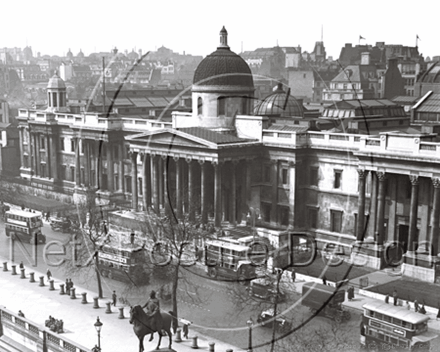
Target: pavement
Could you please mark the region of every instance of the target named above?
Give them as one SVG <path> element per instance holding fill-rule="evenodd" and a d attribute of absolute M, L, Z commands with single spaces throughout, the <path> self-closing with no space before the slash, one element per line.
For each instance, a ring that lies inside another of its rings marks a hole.
<path fill-rule="evenodd" d="M 115 307 L 111 306 L 112 314 L 106 314 L 106 302 L 111 301 L 110 296 L 99 301 L 99 308 L 94 308 L 93 299 L 97 294 L 89 290 L 76 286 L 76 299 L 72 299 L 66 295 L 60 295 L 60 284 L 65 282 L 53 277 L 56 290 L 50 291 L 46 275 L 33 269 L 35 268 L 25 266 L 26 279 L 21 279 L 19 275 L 12 275 L 11 264 L 7 259 L 0 258 L 1 262 L 8 262 L 8 272 L 0 271 L 0 304 L 13 312 L 22 311 L 27 319 L 43 327 L 50 314 L 56 319 L 63 319 L 65 332 L 60 335 L 91 349 L 98 343 L 97 333 L 94 326 L 98 316 L 103 325 L 101 332 L 101 347 L 103 352 L 137 351 L 139 347 L 139 341 L 133 331 L 133 327 L 129 322 L 129 307 L 123 307 L 125 319 L 119 319 L 119 304 Z M 172 336 L 172 348 L 176 351 L 183 352 L 192 351 L 193 337 L 197 335 L 197 344 L 200 350 L 209 350 L 209 344 L 214 342 L 215 351 L 226 352 L 229 348 L 235 352 L 243 352 L 244 350 L 201 334 L 189 328 L 189 339 L 185 339 L 181 342 L 175 342 L 176 335 Z M 149 342 L 148 335 L 144 340 L 145 351 L 155 350 L 159 336 L 155 333 L 153 342 Z M 162 338 L 161 349 L 168 347 L 168 336 Z M 31 283 L 29 279 L 29 272 L 35 272 L 35 283 Z M 81 304 L 83 291 L 87 293 L 87 304 Z M 45 287 L 39 287 L 39 276 L 44 276 Z"/>
<path fill-rule="evenodd" d="M 363 309 L 363 305 L 370 302 L 379 300 L 384 302 L 385 298 L 385 295 L 374 292 L 368 290 L 369 287 L 385 284 L 397 280 L 407 281 L 408 284 L 414 284 L 414 279 L 406 279 L 400 275 L 400 267 L 392 271 L 388 269 L 372 272 L 363 276 L 349 280 L 345 288 L 351 285 L 355 288 L 355 298 L 351 301 L 346 300 L 343 304 L 346 308 L 362 311 Z M 303 275 L 297 273 L 295 284 L 289 283 L 288 277 L 282 278 L 282 283 L 286 289 L 294 291 L 301 294 L 302 290 L 302 285 L 306 282 L 314 281 L 315 282 L 322 283 L 322 279 L 312 277 Z M 440 332 L 440 320 L 437 320 L 438 307 L 433 307 L 425 306 L 427 313 L 425 314 L 429 317 L 428 328 L 429 329 L 435 332 Z M 368 286 L 364 288 L 359 284 L 362 282 L 368 282 Z M 335 286 L 335 283 L 331 281 L 327 281 L 327 284 L 331 286 Z M 409 302 L 412 311 L 414 311 L 414 306 L 413 302 Z M 393 298 L 390 296 L 389 304 L 393 304 Z"/>

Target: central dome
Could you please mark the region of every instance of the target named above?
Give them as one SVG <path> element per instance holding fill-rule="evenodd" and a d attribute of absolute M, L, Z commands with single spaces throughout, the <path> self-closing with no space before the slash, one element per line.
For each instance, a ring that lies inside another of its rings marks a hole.
<path fill-rule="evenodd" d="M 229 46 L 227 44 L 227 32 L 223 26 L 223 28 L 220 33 L 221 38 L 220 45 L 216 50 L 200 62 L 194 74 L 193 86 L 202 88 L 208 86 L 220 86 L 232 88 L 244 88 L 253 90 L 254 87 L 252 75 L 251 71 L 247 63 L 238 55 L 230 50 Z"/>

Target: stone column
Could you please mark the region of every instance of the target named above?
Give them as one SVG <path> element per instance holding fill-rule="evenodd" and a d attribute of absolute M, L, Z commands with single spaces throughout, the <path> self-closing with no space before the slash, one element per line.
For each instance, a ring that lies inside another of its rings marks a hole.
<path fill-rule="evenodd" d="M 59 176 L 58 173 L 59 168 L 57 154 L 57 149 L 58 151 L 56 144 L 57 144 L 55 138 L 57 138 L 57 136 L 52 134 L 50 135 L 49 135 L 50 155 L 52 172 L 52 176 L 55 182 L 57 181 Z"/>
<path fill-rule="evenodd" d="M 34 175 L 36 175 L 36 160 L 35 153 L 36 147 L 35 145 L 34 134 L 30 132 L 29 135 L 29 147 L 30 163 L 30 167 L 33 172 Z"/>
<path fill-rule="evenodd" d="M 375 237 L 376 230 L 376 226 L 377 204 L 377 179 L 376 172 L 371 172 L 371 185 L 370 206 L 370 210 L 368 224 L 368 232 L 367 237 L 372 240 L 374 241 Z"/>
<path fill-rule="evenodd" d="M 125 193 L 125 175 L 124 164 L 125 154 L 125 150 L 123 142 L 122 141 L 119 145 L 119 190 L 123 193 Z"/>
<path fill-rule="evenodd" d="M 207 164 L 203 161 L 205 160 L 199 160 L 200 168 L 200 210 L 202 218 L 202 223 L 207 223 L 208 217 L 207 211 L 206 196 L 206 170 Z"/>
<path fill-rule="evenodd" d="M 40 149 L 40 134 L 36 133 L 37 134 L 34 134 L 35 141 L 36 155 L 35 153 L 36 165 L 36 174 L 39 176 L 41 176 L 41 168 Z"/>
<path fill-rule="evenodd" d="M 24 148 L 23 144 L 24 140 L 24 129 L 20 127 L 19 130 L 19 139 L 20 157 L 20 165 L 23 169 L 25 167 L 24 164 Z"/>
<path fill-rule="evenodd" d="M 175 157 L 175 159 L 174 157 L 176 168 L 175 166 L 176 172 L 176 215 L 178 219 L 182 218 L 182 190 L 183 186 L 182 177 L 182 168 L 181 161 L 180 159 Z"/>
<path fill-rule="evenodd" d="M 411 191 L 410 214 L 409 222 L 408 249 L 408 253 L 413 253 L 415 250 L 415 246 L 414 242 L 416 241 L 417 233 L 418 208 L 418 199 L 419 183 L 418 176 L 414 175 L 408 175 L 412 186 Z"/>
<path fill-rule="evenodd" d="M 53 174 L 52 170 L 51 151 L 51 147 L 50 143 L 49 136 L 47 133 L 45 136 L 45 141 L 46 159 L 46 165 L 47 175 L 45 175 L 48 179 L 53 178 L 52 175 Z"/>
<path fill-rule="evenodd" d="M 385 194 L 386 190 L 385 188 L 386 176 L 385 172 L 377 172 L 378 182 L 379 183 L 378 188 L 378 196 L 377 215 L 376 230 L 377 236 L 376 240 L 378 245 L 383 245 L 385 236 L 384 231 L 384 223 L 385 201 Z"/>
<path fill-rule="evenodd" d="M 213 162 L 214 172 L 215 177 L 214 190 L 214 217 L 215 227 L 220 227 L 221 225 L 221 220 L 222 216 L 221 211 L 222 207 L 221 206 L 221 196 L 222 192 L 221 181 L 221 166 L 219 162 Z"/>
<path fill-rule="evenodd" d="M 151 171 L 150 166 L 150 157 L 146 152 L 144 155 L 143 153 L 142 164 L 143 168 L 142 172 L 143 184 L 142 182 L 143 190 L 142 194 L 143 196 L 143 205 L 145 212 L 150 206 L 151 208 L 151 193 L 150 189 L 151 179 L 150 175 Z"/>
<path fill-rule="evenodd" d="M 154 210 L 159 214 L 160 209 L 159 207 L 158 186 L 158 169 L 157 165 L 158 163 L 157 158 L 159 157 L 152 155 L 151 156 L 151 168 L 152 188 L 152 194 Z"/>
<path fill-rule="evenodd" d="M 272 193 L 272 198 L 271 196 L 272 204 L 271 202 L 270 220 L 271 224 L 276 224 L 278 221 L 277 217 L 278 211 L 278 164 L 277 160 L 271 160 L 271 171 Z"/>
<path fill-rule="evenodd" d="M 430 241 L 432 245 L 432 257 L 437 257 L 439 240 L 438 238 L 439 234 L 439 226 L 440 204 L 440 178 L 432 178 L 432 182 L 434 187 L 434 191 L 432 207 L 431 218 L 431 222 Z"/>
<path fill-rule="evenodd" d="M 158 168 L 157 172 L 158 174 L 158 192 L 159 210 L 163 208 L 164 206 L 164 187 L 163 168 L 163 159 L 159 156 L 157 160 Z"/>
<path fill-rule="evenodd" d="M 163 198 L 164 196 L 164 203 L 165 213 L 169 216 L 171 216 L 171 205 L 168 192 L 168 164 L 169 160 L 167 156 L 166 155 L 162 155 L 161 157 L 163 165 L 163 185 L 164 193 Z"/>
<path fill-rule="evenodd" d="M 113 146 L 111 143 L 107 143 L 107 189 L 110 193 L 114 191 L 114 167 L 113 156 L 113 152 L 112 150 Z"/>
<path fill-rule="evenodd" d="M 357 236 L 356 240 L 360 242 L 364 241 L 365 233 L 365 203 L 366 177 L 368 173 L 368 170 L 361 169 L 357 169 L 358 175 L 358 187 L 359 191 L 358 202 L 358 207 Z"/>
<path fill-rule="evenodd" d="M 294 161 L 289 161 L 288 166 L 289 164 L 289 221 L 289 227 L 294 228 L 295 222 L 295 206 L 296 196 L 295 198 L 296 190 L 296 166 Z"/>
<path fill-rule="evenodd" d="M 74 140 L 75 142 L 75 185 L 78 187 L 80 187 L 81 183 L 81 172 L 80 157 L 80 139 L 76 137 Z"/>
<path fill-rule="evenodd" d="M 247 207 L 246 211 L 248 210 L 252 199 L 251 182 L 252 163 L 252 159 L 246 159 L 246 175 L 245 179 L 246 199 L 246 203 Z"/>
<path fill-rule="evenodd" d="M 96 146 L 95 160 L 96 183 L 97 189 L 103 190 L 102 189 L 102 176 L 103 178 L 102 171 L 102 150 L 101 150 L 103 142 L 98 140 L 96 143 L 95 148 Z"/>
<path fill-rule="evenodd" d="M 232 160 L 231 165 L 231 197 L 232 201 L 231 202 L 230 223 L 234 226 L 236 226 L 237 218 L 237 207 L 236 209 L 237 200 L 236 187 L 237 189 L 236 180 L 236 166 L 238 162 L 238 160 Z"/>
<path fill-rule="evenodd" d="M 132 152 L 130 156 L 131 156 L 131 162 L 132 192 L 132 207 L 134 211 L 138 211 L 138 185 L 137 176 L 138 172 L 137 167 L 137 157 L 138 153 L 136 152 Z"/>
<path fill-rule="evenodd" d="M 189 214 L 189 218 L 192 222 L 193 221 L 195 220 L 195 213 L 196 207 L 194 203 L 195 202 L 194 191 L 194 163 L 191 159 L 187 158 L 186 161 L 188 164 L 188 200 Z"/>
<path fill-rule="evenodd" d="M 91 182 L 90 181 L 90 172 L 91 168 L 90 153 L 90 143 L 87 139 L 82 139 L 83 152 L 84 162 L 84 183 L 85 187 L 89 187 Z"/>

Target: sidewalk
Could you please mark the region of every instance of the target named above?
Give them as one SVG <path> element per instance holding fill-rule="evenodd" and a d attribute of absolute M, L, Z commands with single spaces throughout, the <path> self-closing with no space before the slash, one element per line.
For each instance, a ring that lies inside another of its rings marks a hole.
<path fill-rule="evenodd" d="M 389 283 L 395 280 L 405 280 L 403 276 L 398 276 L 396 272 L 390 272 L 387 270 L 381 270 L 383 271 L 378 271 L 353 279 L 348 282 L 348 286 L 353 285 L 355 288 L 355 299 L 351 301 L 346 300 L 343 304 L 345 307 L 361 311 L 363 310 L 363 305 L 369 302 L 379 300 L 384 302 L 385 296 L 359 287 L 359 281 L 367 277 L 369 284 L 374 286 Z M 438 308 L 424 306 L 427 312 L 425 315 L 429 317 L 428 328 L 436 332 L 440 332 L 440 320 L 436 320 Z M 291 287 L 294 285 L 294 289 L 296 292 L 301 294 L 303 283 L 312 281 L 322 283 L 323 280 L 312 277 L 297 274 L 298 280 L 293 284 L 286 284 Z M 327 284 L 335 287 L 335 283 L 328 281 Z M 413 302 L 410 302 L 411 310 L 414 311 L 414 306 Z M 392 296 L 390 299 L 390 304 L 392 304 Z M 342 288 L 346 289 L 347 285 Z"/>
<path fill-rule="evenodd" d="M 59 285 L 64 282 L 55 278 L 55 291 L 50 291 L 46 276 L 30 267 L 25 267 L 26 279 L 21 279 L 20 274 L 12 276 L 11 263 L 3 258 L 2 262 L 8 262 L 8 272 L 0 271 L 0 304 L 12 311 L 17 312 L 21 310 L 27 318 L 35 323 L 43 326 L 49 315 L 64 321 L 65 337 L 91 349 L 97 344 L 98 337 L 94 325 L 98 315 L 103 325 L 101 332 L 101 346 L 103 352 L 137 351 L 139 347 L 139 341 L 133 331 L 133 327 L 129 322 L 129 307 L 124 308 L 125 319 L 119 319 L 119 309 L 112 306 L 112 314 L 106 314 L 106 303 L 112 299 L 106 298 L 99 300 L 99 309 L 93 309 L 93 297 L 98 296 L 93 292 L 76 286 L 76 299 L 72 299 L 66 295 L 60 295 Z M 190 328 L 189 339 L 179 343 L 174 341 L 176 336 L 172 335 L 172 348 L 176 351 L 186 352 L 195 350 L 191 347 L 193 341 L 192 337 L 197 335 L 199 349 L 208 351 L 210 342 L 215 342 L 215 351 L 225 352 L 229 349 L 238 352 L 244 351 L 236 347 L 200 334 Z M 155 334 L 153 342 L 149 342 L 149 335 L 144 340 L 145 351 L 155 350 L 159 336 Z M 167 336 L 162 338 L 161 349 L 168 347 L 169 340 Z M 35 272 L 35 283 L 29 283 L 29 272 Z M 81 304 L 83 291 L 87 293 L 87 304 Z M 44 287 L 39 286 L 39 276 L 45 276 Z"/>

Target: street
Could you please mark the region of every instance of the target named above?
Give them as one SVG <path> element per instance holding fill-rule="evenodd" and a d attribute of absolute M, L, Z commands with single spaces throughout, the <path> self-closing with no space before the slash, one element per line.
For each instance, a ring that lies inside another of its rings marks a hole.
<path fill-rule="evenodd" d="M 246 286 L 227 280 L 209 278 L 205 272 L 203 265 L 195 265 L 190 267 L 182 267 L 179 275 L 178 302 L 179 317 L 192 321 L 190 328 L 190 336 L 196 331 L 244 349 L 248 348 L 250 331 L 252 335 L 252 344 L 254 351 L 269 351 L 272 338 L 272 329 L 266 326 L 257 326 L 257 317 L 262 311 L 273 308 L 273 303 L 249 296 Z M 323 316 L 313 316 L 309 309 L 300 304 L 300 293 L 289 291 L 285 302 L 278 304 L 278 311 L 291 323 L 292 329 L 282 335 L 276 332 L 276 351 L 295 351 L 291 346 L 297 346 L 298 351 L 330 350 L 328 346 L 341 347 L 348 351 L 356 351 L 359 347 L 359 333 L 360 311 L 351 311 L 351 320 L 338 325 L 333 320 Z M 113 290 L 130 305 L 145 304 L 151 289 L 158 290 L 161 285 L 170 281 L 170 278 L 158 278 L 153 275 L 149 285 L 142 287 L 135 287 L 107 278 L 102 278 L 104 297 L 111 297 Z M 87 267 L 75 272 L 68 269 L 66 265 L 48 267 L 43 255 L 43 245 L 37 245 L 37 265 L 35 269 L 44 274 L 49 267 L 54 277 L 61 281 L 68 276 L 77 285 L 97 292 L 96 277 L 94 271 Z M 23 248 L 16 244 L 14 255 L 16 264 L 22 261 L 27 268 L 31 268 L 29 257 L 32 253 L 30 244 L 24 243 Z M 52 231 L 46 222 L 41 232 L 47 236 L 47 243 L 56 240 L 66 244 L 70 239 L 70 235 Z M 10 253 L 10 239 L 5 236 L 3 222 L 0 226 L 0 256 L 9 259 Z M 166 311 L 171 310 L 171 302 L 161 300 L 161 308 Z M 66 246 L 65 258 L 69 259 L 71 255 L 70 247 Z M 50 260 L 55 261 L 63 257 L 63 255 L 53 255 Z M 246 323 L 251 318 L 254 324 L 251 331 Z M 440 348 L 440 339 L 436 338 L 433 345 Z"/>

